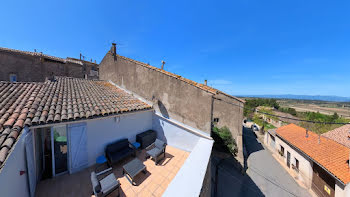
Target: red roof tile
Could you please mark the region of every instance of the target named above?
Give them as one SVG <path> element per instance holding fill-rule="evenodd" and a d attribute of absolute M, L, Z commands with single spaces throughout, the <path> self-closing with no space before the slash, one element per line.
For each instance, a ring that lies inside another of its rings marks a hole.
<path fill-rule="evenodd" d="M 23 127 L 27 126 L 59 122 L 70 120 L 72 121 L 102 116 L 106 116 L 126 112 L 138 110 L 150 109 L 151 106 L 139 100 L 131 95 L 107 82 L 64 77 L 56 77 L 56 81 L 48 81 L 44 83 L 20 83 L 0 82 L 0 167 L 2 167 L 11 149 Z"/>
<path fill-rule="evenodd" d="M 294 124 L 291 124 L 278 128 L 276 132 L 278 136 L 282 138 L 295 147 L 307 155 L 313 160 L 319 164 L 345 184 L 350 183 L 350 170 L 348 162 L 349 158 L 350 150 L 349 148 L 330 139 L 322 136 L 320 136 L 320 143 L 318 143 L 318 138 L 319 136 L 315 133 L 308 131 L 308 137 L 306 137 L 306 129 L 305 129 Z"/>
<path fill-rule="evenodd" d="M 329 138 L 341 144 L 350 148 L 350 140 L 349 136 L 350 132 L 350 124 L 349 124 L 342 126 L 333 130 L 329 131 L 326 133 L 322 134 L 322 136 Z"/>

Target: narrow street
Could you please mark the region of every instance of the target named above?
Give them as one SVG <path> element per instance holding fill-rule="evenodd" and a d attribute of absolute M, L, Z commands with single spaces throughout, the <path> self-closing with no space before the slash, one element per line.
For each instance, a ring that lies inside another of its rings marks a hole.
<path fill-rule="evenodd" d="M 217 195 L 218 197 L 231 196 L 267 196 L 272 197 L 291 196 L 306 197 L 311 196 L 307 190 L 299 186 L 296 182 L 276 160 L 275 160 L 270 151 L 266 150 L 260 143 L 251 129 L 244 128 L 243 135 L 243 141 L 245 144 L 247 150 L 246 159 L 246 175 L 242 175 L 232 164 L 229 158 L 220 162 L 214 158 L 213 159 L 216 164 L 220 163 L 218 170 L 218 182 Z"/>

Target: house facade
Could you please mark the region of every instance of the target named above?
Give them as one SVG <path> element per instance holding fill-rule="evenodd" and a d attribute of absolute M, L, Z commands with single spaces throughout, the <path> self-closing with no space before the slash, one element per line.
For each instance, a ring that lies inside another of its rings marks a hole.
<path fill-rule="evenodd" d="M 183 196 L 197 196 L 202 195 L 207 186 L 204 181 L 206 170 L 208 166 L 213 141 L 210 136 L 204 132 L 157 113 L 151 105 L 133 96 L 109 82 L 65 77 L 56 77 L 52 80 L 44 83 L 38 82 L 23 83 L 0 82 L 1 107 L 0 114 L 0 176 L 2 196 L 35 196 L 37 191 L 42 191 L 41 185 L 50 188 L 50 192 L 59 196 L 73 196 L 69 192 L 72 188 L 66 188 L 58 189 L 58 185 L 38 184 L 48 179 L 56 180 L 63 176 L 68 179 L 63 182 L 73 183 L 80 180 L 73 181 L 71 177 L 89 169 L 96 164 L 96 158 L 104 154 L 106 145 L 117 140 L 126 138 L 132 143 L 136 141 L 136 135 L 147 130 L 154 130 L 157 134 L 157 138 L 162 140 L 174 149 L 186 153 L 185 162 L 179 166 L 179 164 L 173 165 L 178 169 L 163 192 L 163 196 L 175 196 L 179 194 Z M 80 188 L 81 192 L 91 193 L 91 186 L 87 183 L 84 187 Z M 174 193 L 179 187 L 183 189 Z"/>
<path fill-rule="evenodd" d="M 153 103 L 155 109 L 165 117 L 174 119 L 182 123 L 205 132 L 210 135 L 214 124 L 219 127 L 225 126 L 229 128 L 233 137 L 236 141 L 238 146 L 238 160 L 243 163 L 242 129 L 243 117 L 243 111 L 244 101 L 240 99 L 208 86 L 205 84 L 198 83 L 167 71 L 152 66 L 120 55 L 116 53 L 116 46 L 114 43 L 111 48 L 107 53 L 101 62 L 99 71 L 100 79 L 110 81 L 119 87 L 123 88 L 140 97 Z"/>
<path fill-rule="evenodd" d="M 294 178 L 308 188 L 313 190 L 314 193 L 319 196 L 330 196 L 343 197 L 350 195 L 350 188 L 349 184 L 350 180 L 350 169 L 348 161 L 349 159 L 350 149 L 328 138 L 316 134 L 303 128 L 293 124 L 290 124 L 276 129 L 275 133 L 271 131 L 266 133 L 265 138 L 265 142 L 273 152 L 278 160 L 290 170 L 288 170 Z M 271 144 L 275 144 L 272 147 Z"/>
<path fill-rule="evenodd" d="M 63 76 L 79 78 L 98 79 L 98 64 L 80 59 L 70 58 L 61 58 L 52 56 L 37 52 L 33 52 L 23 51 L 13 49 L 5 48 L 0 47 L 0 81 L 28 82 L 44 82 L 46 78 L 54 76 Z"/>

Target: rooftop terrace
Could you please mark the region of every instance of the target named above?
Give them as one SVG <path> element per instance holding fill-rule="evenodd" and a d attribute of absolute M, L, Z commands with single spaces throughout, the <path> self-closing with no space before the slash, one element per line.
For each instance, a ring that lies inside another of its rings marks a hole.
<path fill-rule="evenodd" d="M 143 150 L 136 155 L 146 165 L 147 173 L 145 174 L 141 173 L 135 178 L 136 186 L 132 185 L 128 179 L 122 174 L 122 166 L 134 158 L 131 157 L 112 166 L 114 174 L 121 184 L 121 191 L 120 193 L 121 197 L 126 196 L 155 196 L 153 197 L 161 196 L 167 188 L 170 183 L 174 178 L 179 170 L 182 166 L 190 153 L 173 147 L 168 145 L 166 149 L 166 158 L 157 165 L 150 159 L 145 160 L 145 150 Z M 67 174 L 42 181 L 37 185 L 36 196 L 41 197 L 52 196 L 50 197 L 71 196 L 92 196 L 92 187 L 90 179 L 90 173 L 95 169 L 95 165 L 89 168 L 74 174 Z M 117 196 L 117 192 L 115 191 L 107 196 Z"/>

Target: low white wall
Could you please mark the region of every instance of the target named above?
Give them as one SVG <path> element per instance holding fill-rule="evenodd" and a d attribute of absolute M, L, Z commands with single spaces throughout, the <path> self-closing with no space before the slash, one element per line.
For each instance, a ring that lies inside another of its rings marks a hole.
<path fill-rule="evenodd" d="M 22 133 L 19 138 L 12 152 L 8 158 L 5 164 L 0 172 L 0 196 L 5 197 L 19 196 L 24 197 L 29 197 L 28 179 L 27 176 L 28 176 L 26 163 L 24 135 Z M 26 174 L 20 175 L 20 171 L 24 170 Z"/>
<path fill-rule="evenodd" d="M 200 194 L 208 165 L 211 153 L 213 142 L 213 140 L 206 139 L 204 138 L 200 138 L 187 159 L 175 177 L 169 185 L 165 192 L 163 193 L 163 197 L 192 196 L 199 196 Z"/>
<path fill-rule="evenodd" d="M 186 125 L 182 126 L 181 127 L 181 123 L 173 123 L 177 121 L 173 120 L 169 120 L 155 113 L 153 115 L 153 128 L 157 133 L 157 138 L 164 141 L 169 145 L 182 150 L 186 151 L 191 152 L 196 145 L 198 141 L 201 137 L 195 134 L 194 133 L 193 131 L 203 134 L 204 132 L 194 130 L 194 129 Z"/>
<path fill-rule="evenodd" d="M 112 142 L 122 138 L 128 138 L 131 143 L 136 142 L 136 134 L 152 129 L 152 111 L 146 111 L 144 112 L 140 112 L 128 115 L 124 115 L 119 117 L 104 119 L 95 120 L 91 120 L 87 121 L 87 143 L 88 157 L 89 165 L 95 164 L 97 157 L 104 154 L 105 149 L 106 145 Z"/>
<path fill-rule="evenodd" d="M 296 163 L 295 162 L 295 158 L 298 159 L 299 163 L 299 179 L 309 188 L 311 188 L 313 172 L 312 166 L 312 162 L 308 159 L 310 158 L 305 157 L 293 148 L 291 147 L 281 139 L 277 136 L 275 138 L 276 145 L 275 143 L 276 151 L 276 152 L 279 156 L 278 152 L 280 149 L 281 144 L 284 148 L 284 157 L 278 157 L 283 160 L 284 165 L 287 165 L 287 151 L 291 154 L 290 161 L 291 165 Z"/>

